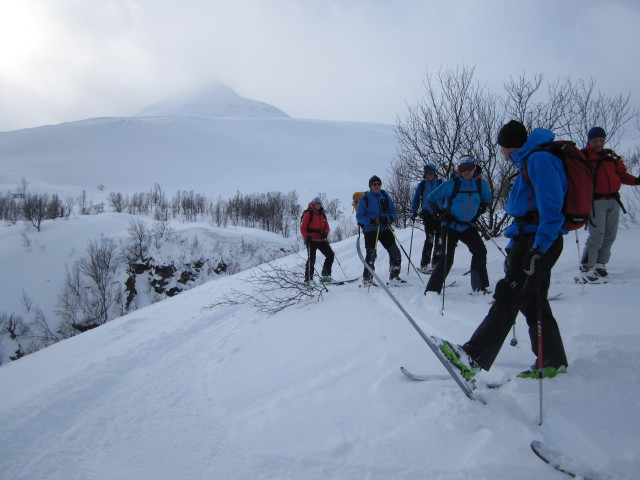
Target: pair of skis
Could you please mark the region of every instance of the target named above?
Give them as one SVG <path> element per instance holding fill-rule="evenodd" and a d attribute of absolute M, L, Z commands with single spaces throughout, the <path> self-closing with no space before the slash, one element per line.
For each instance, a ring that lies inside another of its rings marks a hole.
<path fill-rule="evenodd" d="M 357 252 L 360 259 L 363 264 L 386 293 L 429 347 L 445 368 L 450 376 L 468 398 L 486 404 L 485 400 L 479 395 L 475 395 L 472 386 L 460 378 L 448 360 L 397 299 L 386 284 L 366 262 L 362 253 L 360 243 L 360 235 L 357 237 Z M 573 477 L 580 477 L 586 480 L 611 480 L 615 477 L 595 471 L 589 467 L 565 455 L 559 450 L 538 441 L 533 441 L 530 446 L 537 456 L 557 470 Z M 420 381 L 434 379 L 429 377 L 416 375 L 401 367 L 402 372 L 410 378 Z M 487 388 L 499 388 L 504 383 L 486 384 Z M 437 379 L 448 379 L 445 375 Z"/>

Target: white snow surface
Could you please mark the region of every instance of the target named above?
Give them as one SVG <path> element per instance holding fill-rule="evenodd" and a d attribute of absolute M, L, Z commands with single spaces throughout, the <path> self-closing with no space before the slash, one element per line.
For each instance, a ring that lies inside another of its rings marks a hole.
<path fill-rule="evenodd" d="M 640 330 L 637 313 L 638 271 L 637 239 L 640 227 L 620 231 L 609 266 L 610 283 L 580 287 L 572 281 L 578 266 L 573 234 L 567 237 L 563 254 L 554 269 L 551 293 L 564 293 L 551 305 L 560 325 L 570 363 L 569 374 L 543 382 L 543 424 L 539 426 L 540 398 L 538 380 L 514 380 L 498 390 L 478 389 L 487 405 L 467 399 L 453 381 L 414 382 L 401 375 L 400 365 L 420 374 L 442 374 L 446 371 L 383 290 L 358 288 L 357 283 L 331 287 L 320 302 L 268 316 L 244 305 L 207 308 L 234 290 L 252 291 L 251 271 L 222 277 L 0 367 L 0 479 L 5 480 L 200 480 L 377 479 L 520 480 L 567 478 L 539 460 L 529 449 L 531 440 L 541 440 L 596 468 L 622 479 L 639 478 Z M 298 190 L 302 206 L 320 191 L 348 203 L 354 190 L 365 189 L 369 175 L 383 175 L 396 148 L 392 126 L 276 118 L 217 118 L 171 115 L 159 109 L 156 117 L 102 118 L 0 134 L 0 189 L 14 189 L 24 176 L 31 192 L 77 196 L 83 189 L 94 202 L 112 191 L 127 193 L 149 191 L 158 182 L 170 197 L 179 188 L 226 199 L 236 193 Z M 123 235 L 129 215 L 105 214 L 44 222 L 40 234 L 19 225 L 1 228 L 0 243 L 3 291 L 25 283 L 38 305 L 54 302 L 64 265 L 83 253 L 88 237 Z M 428 299 L 417 273 L 402 271 L 412 284 L 392 291 L 425 331 L 463 344 L 489 310 L 488 298 L 469 296 L 468 251 L 460 244 L 451 276 L 458 286 L 447 289 L 445 314 L 440 315 L 440 298 Z M 528 367 L 533 361 L 524 320 L 517 317 L 517 347 L 504 346 L 491 372 L 481 372 L 480 379 L 500 381 Z M 247 229 L 222 231 L 209 225 L 185 224 L 175 229 L 217 239 L 260 238 L 272 246 L 289 240 Z M 360 276 L 363 267 L 356 255 L 355 237 L 336 244 L 335 278 Z M 416 263 L 424 234 L 398 229 L 397 236 Z M 489 272 L 492 285 L 502 276 L 502 254 L 487 242 Z M 302 271 L 301 256 L 291 255 L 274 263 Z M 380 248 L 377 270 L 384 275 L 389 257 Z"/>
<path fill-rule="evenodd" d="M 453 381 L 414 382 L 401 375 L 400 365 L 420 374 L 446 372 L 420 337 L 381 288 L 368 290 L 353 284 L 331 287 L 320 302 L 268 316 L 243 305 L 207 308 L 233 289 L 255 289 L 245 281 L 252 271 L 216 280 L 0 367 L 0 470 L 4 480 L 93 480 L 123 478 L 134 480 L 277 479 L 561 479 L 566 477 L 539 460 L 528 446 L 535 439 L 560 448 L 594 468 L 623 479 L 639 478 L 639 403 L 640 325 L 637 314 L 638 269 L 637 240 L 639 227 L 621 231 L 615 245 L 608 285 L 575 285 L 577 256 L 573 234 L 565 238 L 565 249 L 553 273 L 551 292 L 564 294 L 551 305 L 561 329 L 570 363 L 569 374 L 543 382 L 543 424 L 539 425 L 540 397 L 538 380 L 514 380 L 498 390 L 477 389 L 488 404 L 468 400 Z M 440 299 L 428 300 L 415 272 L 406 275 L 412 285 L 391 290 L 426 332 L 461 343 L 467 340 L 489 309 L 487 297 L 471 297 L 467 269 L 471 257 L 461 244 L 449 279 L 458 285 L 447 289 L 444 315 L 440 314 Z M 479 374 L 480 379 L 503 380 L 529 366 L 533 360 L 524 320 L 519 315 L 516 327 L 517 347 L 510 347 L 508 338 L 492 370 Z M 353 237 L 333 245 L 346 276 L 357 276 L 362 272 Z M 501 277 L 502 256 L 495 246 L 487 243 L 491 284 Z M 276 261 L 280 265 L 302 269 L 300 257 L 294 255 Z M 381 248 L 376 265 L 383 276 L 389 259 Z M 411 242 L 411 229 L 396 231 L 407 251 Z M 422 234 L 415 230 L 412 257 L 417 262 Z M 343 276 L 336 263 L 333 276 Z"/>
<path fill-rule="evenodd" d="M 104 186 L 103 197 L 110 192 L 133 193 L 148 192 L 158 183 L 170 198 L 179 190 L 193 191 L 213 199 L 234 197 L 238 191 L 243 194 L 297 191 L 303 207 L 320 192 L 349 206 L 353 192 L 367 188 L 369 178 L 375 174 L 386 180 L 385 173 L 396 150 L 396 140 L 392 125 L 295 119 L 287 116 L 275 107 L 241 97 L 220 84 L 186 93 L 146 109 L 144 116 L 97 118 L 29 129 L 0 133 L 0 191 L 14 190 L 24 177 L 29 183 L 29 192 L 58 193 L 63 200 L 66 196 L 77 197 L 84 189 L 91 198 L 102 195 L 97 186 Z M 258 116 L 256 110 L 267 111 L 268 115 Z"/>

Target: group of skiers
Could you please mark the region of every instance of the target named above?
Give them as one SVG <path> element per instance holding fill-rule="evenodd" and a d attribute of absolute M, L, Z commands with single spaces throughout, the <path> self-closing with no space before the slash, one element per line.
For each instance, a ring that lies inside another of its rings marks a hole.
<path fill-rule="evenodd" d="M 567 232 L 563 207 L 568 189 L 568 179 L 562 159 L 543 147 L 554 141 L 556 135 L 548 129 L 536 128 L 529 134 L 522 123 L 512 120 L 500 129 L 497 140 L 501 155 L 519 170 L 509 193 L 504 211 L 514 219 L 503 234 L 509 239 L 504 264 L 505 277 L 497 282 L 493 293 L 494 301 L 487 315 L 464 345 L 457 345 L 432 336 L 433 341 L 465 380 L 471 382 L 478 371 L 490 369 L 515 321 L 518 312 L 522 312 L 528 325 L 532 351 L 537 356 L 536 364 L 518 376 L 530 378 L 553 377 L 566 371 L 568 364 L 559 328 L 547 300 L 552 268 L 563 250 L 563 237 Z M 413 222 L 420 216 L 424 224 L 425 236 L 419 271 L 431 275 L 425 293 L 429 296 L 440 294 L 446 277 L 452 267 L 457 243 L 462 240 L 472 254 L 470 277 L 472 294 L 488 294 L 487 252 L 480 234 L 479 218 L 492 204 L 492 196 L 488 183 L 482 177 L 479 165 L 474 157 L 465 154 L 456 163 L 456 170 L 450 179 L 440 181 L 435 164 L 424 164 L 423 179 L 416 187 L 411 207 Z M 607 133 L 599 126 L 588 131 L 588 144 L 582 151 L 593 171 L 594 185 L 593 206 L 587 228 L 589 233 L 580 266 L 581 274 L 575 280 L 581 283 L 600 283 L 608 274 L 606 267 L 617 232 L 620 210 L 624 208 L 620 200 L 619 189 L 622 184 L 639 185 L 640 180 L 627 172 L 621 158 L 614 151 L 604 148 Z M 372 285 L 378 241 L 389 253 L 389 285 L 405 283 L 400 277 L 401 257 L 392 225 L 397 219 L 397 210 L 391 197 L 382 187 L 381 179 L 374 175 L 369 180 L 369 189 L 357 202 L 356 219 L 363 231 L 366 251 L 363 285 Z M 326 239 L 329 227 L 319 199 L 315 197 L 302 217 L 301 232 L 309 251 L 304 281 L 312 283 L 316 249 L 320 249 L 325 256 L 321 279 L 329 282 L 334 255 Z M 539 344 L 544 355 L 538 357 Z"/>

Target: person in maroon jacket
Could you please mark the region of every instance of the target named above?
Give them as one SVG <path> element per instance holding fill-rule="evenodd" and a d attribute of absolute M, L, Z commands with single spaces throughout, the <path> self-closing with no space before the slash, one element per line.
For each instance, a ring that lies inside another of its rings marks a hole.
<path fill-rule="evenodd" d="M 611 255 L 611 248 L 617 236 L 620 209 L 624 210 L 620 197 L 619 190 L 622 184 L 631 185 L 640 185 L 640 177 L 637 178 L 628 173 L 622 159 L 612 150 L 604 148 L 606 136 L 605 130 L 600 127 L 592 127 L 588 133 L 588 143 L 583 152 L 594 168 L 595 181 L 594 186 L 594 206 L 588 226 L 589 235 L 582 257 L 581 266 L 582 276 L 577 278 L 583 283 L 601 283 L 603 277 L 607 276 L 606 264 L 609 260 Z"/>
<path fill-rule="evenodd" d="M 316 255 L 317 250 L 321 251 L 325 258 L 321 274 L 321 282 L 332 282 L 331 272 L 335 255 L 327 240 L 330 229 L 320 198 L 316 197 L 309 204 L 307 210 L 303 213 L 301 221 L 300 230 L 306 246 L 308 254 L 308 258 L 305 270 L 305 283 L 309 285 L 313 284 Z"/>

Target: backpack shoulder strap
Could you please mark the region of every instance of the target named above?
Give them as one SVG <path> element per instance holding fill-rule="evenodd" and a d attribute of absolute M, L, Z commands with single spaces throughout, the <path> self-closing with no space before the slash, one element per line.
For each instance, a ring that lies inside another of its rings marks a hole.
<path fill-rule="evenodd" d="M 304 217 L 307 213 L 309 214 L 309 218 L 308 223 L 311 223 L 313 217 L 313 213 L 311 210 L 307 209 L 303 212 L 303 213 L 301 217 L 301 222 L 303 221 Z"/>
<path fill-rule="evenodd" d="M 457 196 L 460 191 L 461 186 L 461 182 L 457 175 L 453 175 L 454 186 L 453 191 L 451 196 L 449 198 L 451 199 Z"/>
<path fill-rule="evenodd" d="M 420 198 L 422 202 L 424 199 L 424 193 L 425 189 L 426 181 L 424 178 L 420 183 L 420 187 L 419 185 L 420 191 Z"/>

